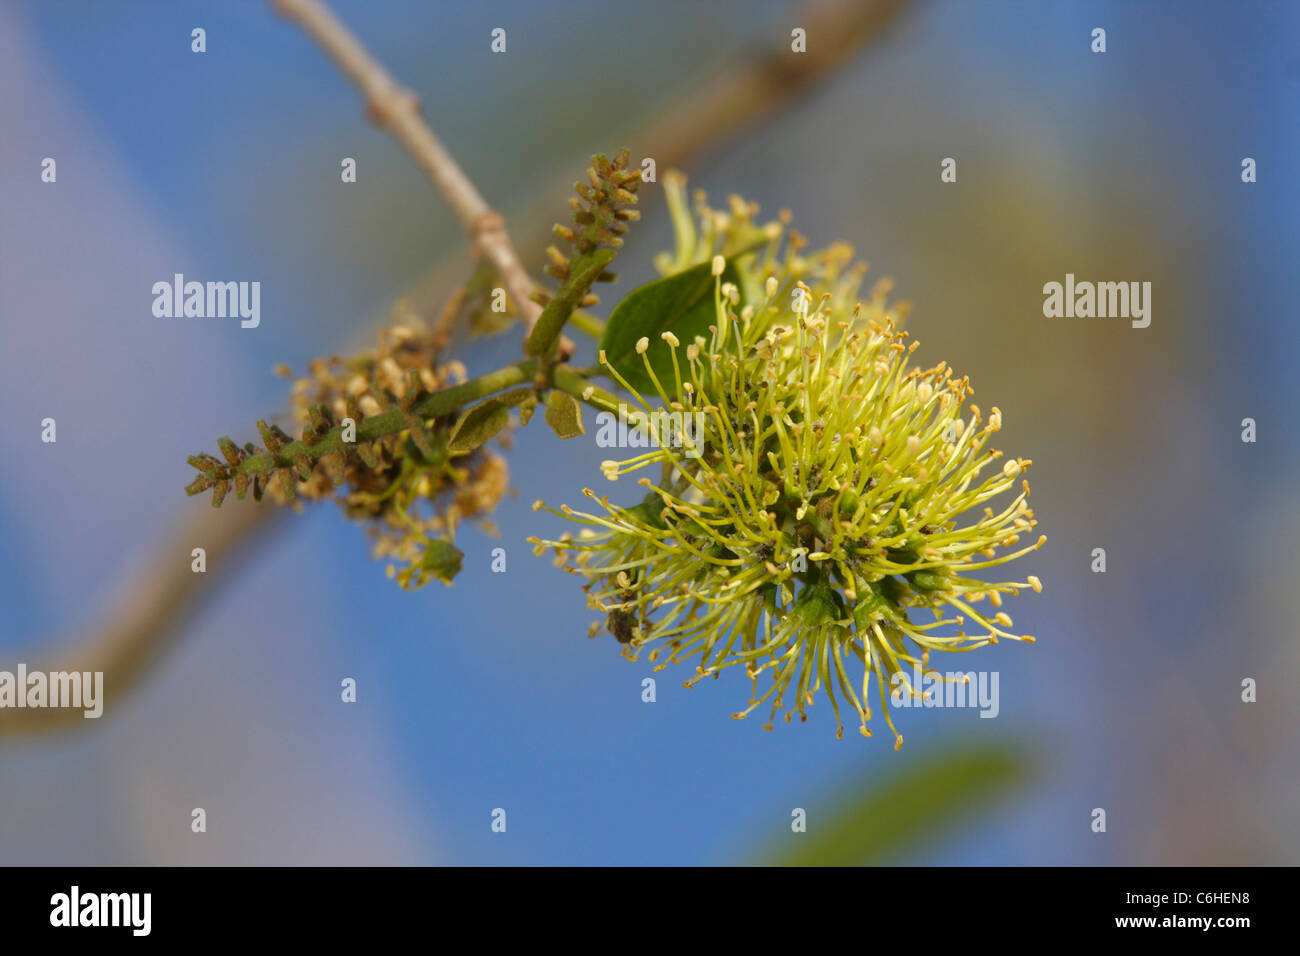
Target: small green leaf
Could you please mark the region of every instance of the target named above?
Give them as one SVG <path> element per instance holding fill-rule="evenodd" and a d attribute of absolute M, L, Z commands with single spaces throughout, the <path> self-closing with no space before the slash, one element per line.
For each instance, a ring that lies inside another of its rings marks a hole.
<path fill-rule="evenodd" d="M 672 388 L 673 370 L 670 347 L 660 337 L 663 331 L 672 331 L 684 348 L 698 335 L 709 337 L 708 327 L 717 323 L 713 293 L 715 280 L 710 262 L 705 262 L 678 273 L 653 281 L 634 290 L 621 301 L 609 317 L 600 345 L 606 354 L 606 360 L 638 391 L 653 393 L 655 389 L 635 348 L 639 339 L 646 337 L 650 343 L 646 354 L 656 375 L 667 391 Z M 720 280 L 740 285 L 738 274 L 729 262 Z M 685 364 L 684 354 L 679 354 L 679 362 Z"/>
<path fill-rule="evenodd" d="M 451 543 L 437 538 L 425 537 L 420 543 L 423 548 L 420 558 L 394 575 L 390 568 L 390 575 L 395 577 L 401 587 L 407 590 L 419 590 L 436 578 L 449 586 L 462 569 L 464 554 Z"/>
<path fill-rule="evenodd" d="M 546 399 L 545 418 L 548 424 L 561 439 L 568 439 L 585 434 L 581 406 L 577 399 L 565 392 L 554 390 L 548 394 Z"/>
<path fill-rule="evenodd" d="M 537 402 L 536 391 L 531 388 L 524 387 L 510 390 L 495 396 L 496 400 L 513 407 L 533 404 Z"/>
<path fill-rule="evenodd" d="M 469 409 L 460 419 L 453 428 L 448 442 L 448 451 L 464 453 L 471 451 L 479 447 L 501 432 L 509 423 L 509 405 L 500 399 L 490 398 Z"/>
<path fill-rule="evenodd" d="M 519 412 L 520 426 L 526 426 L 531 419 L 538 401 L 536 390 L 529 388 L 517 388 L 499 395 L 497 399 L 509 406 L 517 407 Z"/>
<path fill-rule="evenodd" d="M 440 539 L 432 538 L 426 540 L 426 547 L 420 563 L 421 569 L 448 583 L 459 573 L 462 567 L 463 553 L 453 545 Z"/>

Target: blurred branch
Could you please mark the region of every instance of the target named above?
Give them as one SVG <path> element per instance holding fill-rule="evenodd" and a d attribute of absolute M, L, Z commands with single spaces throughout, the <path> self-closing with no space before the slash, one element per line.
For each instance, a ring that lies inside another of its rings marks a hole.
<path fill-rule="evenodd" d="M 665 169 L 712 149 L 737 132 L 786 108 L 845 63 L 855 50 L 884 34 L 907 0 L 816 0 L 798 8 L 790 22 L 807 29 L 816 52 L 791 57 L 785 44 L 741 57 L 721 70 L 718 80 L 672 104 L 636 139 L 654 143 L 657 163 Z M 280 509 L 248 503 L 231 514 L 205 508 L 183 523 L 150 567 L 125 593 L 132 595 L 110 624 L 49 670 L 104 671 L 106 696 L 119 700 L 149 672 L 201 600 L 216 589 L 230 556 L 273 523 Z M 531 299 L 532 281 L 511 244 L 502 219 L 493 212 L 420 116 L 413 96 L 401 88 L 318 0 L 271 0 L 281 13 L 297 21 L 318 41 L 366 97 L 370 117 L 390 129 L 444 195 L 476 248 L 490 261 L 532 322 L 541 311 Z M 86 723 L 78 709 L 21 709 L 0 709 L 0 737 L 47 729 L 83 727 Z M 555 203 L 525 213 L 529 238 L 544 246 Z M 193 546 L 206 546 L 213 571 L 193 574 L 185 557 Z M 420 279 L 420 287 L 444 290 L 455 283 L 445 267 Z M 445 308 L 458 310 L 460 303 L 454 296 Z"/>
<path fill-rule="evenodd" d="M 110 707 L 115 707 L 154 666 L 198 606 L 200 598 L 211 595 L 230 569 L 237 567 L 236 555 L 277 522 L 282 510 L 275 505 L 246 502 L 223 513 L 207 508 L 192 511 L 192 517 L 171 533 L 143 571 L 133 576 L 131 587 L 119 607 L 107 616 L 107 625 L 83 647 L 69 651 L 42 665 L 41 670 L 59 671 L 104 672 L 103 694 Z M 5 708 L 0 709 L 0 738 L 50 730 L 93 727 L 99 721 L 85 719 L 81 708 Z M 191 568 L 191 552 L 196 546 L 205 548 L 208 571 L 196 574 Z M 30 661 L 19 653 L 17 661 Z"/>
<path fill-rule="evenodd" d="M 786 18 L 789 26 L 806 28 L 810 52 L 792 55 L 788 31 L 776 44 L 761 44 L 694 84 L 686 102 L 672 102 L 649 121 L 641 123 L 634 139 L 646 145 L 646 155 L 654 155 L 659 169 L 684 164 L 688 158 L 703 158 L 736 135 L 770 119 L 804 97 L 843 66 L 866 43 L 880 40 L 907 4 L 907 0 L 820 0 L 802 5 Z"/>

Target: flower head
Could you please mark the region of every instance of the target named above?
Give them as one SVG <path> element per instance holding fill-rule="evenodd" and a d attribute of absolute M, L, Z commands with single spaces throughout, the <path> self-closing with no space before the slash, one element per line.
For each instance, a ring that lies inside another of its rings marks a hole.
<path fill-rule="evenodd" d="M 605 615 L 592 629 L 610 631 L 634 658 L 643 647 L 659 666 L 691 660 L 696 666 L 688 685 L 738 666 L 753 683 L 749 704 L 736 718 L 767 704 L 769 729 L 778 710 L 805 720 L 819 690 L 830 700 L 842 735 L 841 706 L 856 714 L 861 732 L 868 737 L 873 684 L 887 723 L 891 687 L 911 694 L 910 668 L 928 669 L 931 651 L 967 651 L 1004 639 L 1033 641 L 1013 632 L 1001 596 L 1042 585 L 1037 581 L 989 583 L 969 575 L 1002 564 L 1042 545 L 1027 537 L 1036 524 L 1027 502 L 1026 459 L 1007 459 L 987 445 L 1002 423 L 1000 410 L 963 409 L 972 389 L 943 362 L 925 369 L 909 364 L 917 344 L 898 328 L 900 309 L 886 307 L 887 284 L 879 284 L 865 303 L 855 301 L 863 269 L 848 268 L 852 251 L 841 245 L 808 256 L 793 234 L 778 257 L 784 226 L 753 227 L 753 206 L 736 201 L 724 223 L 707 207 L 700 212 L 708 248 L 698 249 L 699 234 L 677 227 L 693 248 L 678 251 L 674 266 L 699 261 L 757 231 L 766 238 L 762 247 L 730 257 L 742 277 L 739 285 L 722 282 L 722 269 L 713 268 L 716 324 L 690 344 L 665 335 L 673 360 L 671 380 L 660 377 L 640 350 L 654 393 L 642 396 L 610 365 L 607 369 L 641 407 L 655 440 L 649 453 L 601 466 L 607 480 L 651 470 L 641 502 L 625 508 L 587 490 L 596 507 L 583 513 L 565 506 L 556 513 L 584 526 L 579 535 L 535 543 L 554 552 L 567 569 L 586 578 L 589 603 Z M 687 450 L 666 439 L 653 423 L 671 412 L 700 417 L 703 448 Z M 987 504 L 1010 492 L 1010 502 Z"/>

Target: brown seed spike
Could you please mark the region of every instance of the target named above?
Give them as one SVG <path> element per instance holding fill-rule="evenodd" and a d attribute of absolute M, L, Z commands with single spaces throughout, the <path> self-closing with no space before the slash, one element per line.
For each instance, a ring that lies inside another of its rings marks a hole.
<path fill-rule="evenodd" d="M 342 486 L 345 479 L 345 458 L 341 451 L 336 450 L 324 456 L 321 460 L 327 471 L 334 487 Z"/>
<path fill-rule="evenodd" d="M 187 495 L 192 496 L 202 492 L 212 485 L 212 480 L 203 475 L 198 475 L 185 489 Z"/>
<path fill-rule="evenodd" d="M 253 499 L 258 502 L 262 500 L 267 481 L 267 477 L 265 473 L 259 473 L 253 478 L 252 483 Z"/>
<path fill-rule="evenodd" d="M 311 462 L 306 455 L 300 454 L 294 457 L 294 464 L 300 478 L 305 481 L 310 478 L 313 467 Z"/>
<path fill-rule="evenodd" d="M 264 420 L 257 420 L 256 426 L 264 445 L 268 452 L 275 453 L 280 446 L 280 442 Z"/>
<path fill-rule="evenodd" d="M 406 424 L 413 442 L 424 456 L 431 459 L 435 457 L 435 451 L 431 440 L 422 422 L 417 416 L 412 415 L 406 417 Z"/>
<path fill-rule="evenodd" d="M 379 463 L 372 446 L 367 442 L 357 444 L 355 449 L 358 456 L 366 466 L 373 469 L 377 467 Z"/>
<path fill-rule="evenodd" d="M 626 167 L 630 159 L 630 152 L 629 148 L 625 147 L 619 150 L 614 160 L 614 165 L 621 168 Z"/>
<path fill-rule="evenodd" d="M 413 404 L 418 396 L 418 391 L 420 387 L 418 370 L 409 369 L 406 384 L 398 398 L 398 407 L 404 413 L 409 413 Z"/>
<path fill-rule="evenodd" d="M 212 501 L 212 505 L 215 509 L 220 507 L 229 488 L 228 481 L 222 480 L 215 483 L 214 488 Z"/>
<path fill-rule="evenodd" d="M 324 406 L 319 404 L 310 406 L 309 410 L 309 414 L 311 425 L 315 432 L 320 433 L 327 432 L 332 426 L 328 413 Z"/>
<path fill-rule="evenodd" d="M 286 468 L 281 468 L 276 471 L 282 493 L 286 499 L 291 500 L 295 498 L 296 494 L 296 489 L 294 480 L 290 469 Z"/>
<path fill-rule="evenodd" d="M 220 449 L 228 464 L 233 465 L 237 465 L 241 462 L 242 457 L 239 449 L 231 439 L 223 436 L 218 441 Z"/>
<path fill-rule="evenodd" d="M 241 501 L 245 499 L 249 482 L 249 477 L 247 472 L 243 471 L 239 471 L 235 474 L 234 485 L 237 499 Z"/>
<path fill-rule="evenodd" d="M 571 229 L 557 223 L 553 228 L 553 233 L 566 241 L 570 243 L 575 243 L 578 238 L 577 234 Z"/>
<path fill-rule="evenodd" d="M 588 292 L 580 301 L 580 307 L 590 307 L 599 304 L 599 296 Z"/>

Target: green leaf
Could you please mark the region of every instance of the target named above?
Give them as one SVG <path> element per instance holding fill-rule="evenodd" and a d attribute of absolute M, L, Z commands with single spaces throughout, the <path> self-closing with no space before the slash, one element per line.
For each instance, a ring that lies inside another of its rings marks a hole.
<path fill-rule="evenodd" d="M 605 352 L 607 361 L 639 392 L 654 394 L 654 386 L 635 347 L 640 338 L 648 338 L 650 343 L 646 355 L 665 390 L 672 389 L 673 371 L 670 347 L 659 337 L 663 331 L 672 331 L 684 348 L 698 335 L 709 337 L 708 327 L 716 322 L 713 292 L 715 280 L 710 262 L 705 262 L 678 273 L 653 281 L 634 290 L 621 301 L 609 317 L 600 346 Z M 720 280 L 740 285 L 739 276 L 729 262 Z M 685 364 L 684 354 L 679 354 L 679 363 Z"/>
<path fill-rule="evenodd" d="M 453 428 L 448 441 L 448 451 L 462 453 L 469 452 L 481 446 L 499 433 L 508 425 L 510 405 L 498 398 L 490 398 L 469 409 L 460 419 Z"/>
<path fill-rule="evenodd" d="M 547 395 L 545 413 L 546 422 L 561 439 L 568 439 L 585 434 L 581 406 L 577 399 L 565 392 L 554 390 Z"/>
<path fill-rule="evenodd" d="M 442 539 L 425 537 L 421 542 L 423 550 L 419 558 L 394 575 L 402 589 L 415 590 L 422 588 L 436 578 L 451 586 L 453 579 L 461 572 L 464 554 L 451 543 Z"/>
<path fill-rule="evenodd" d="M 1006 742 L 980 743 L 961 741 L 919 755 L 907 764 L 889 771 L 883 780 L 876 776 L 853 781 L 826 809 L 809 811 L 807 833 L 786 832 L 780 841 L 759 856 L 762 863 L 779 866 L 852 866 L 885 863 L 983 812 L 1027 781 L 1034 762 L 1027 747 Z"/>
<path fill-rule="evenodd" d="M 421 569 L 448 583 L 460 572 L 464 554 L 453 545 L 440 539 L 431 538 L 426 540 L 426 547 L 420 562 Z"/>
<path fill-rule="evenodd" d="M 495 397 L 506 405 L 518 408 L 521 426 L 526 426 L 530 420 L 538 402 L 536 390 L 530 388 L 519 388 L 501 394 Z"/>

